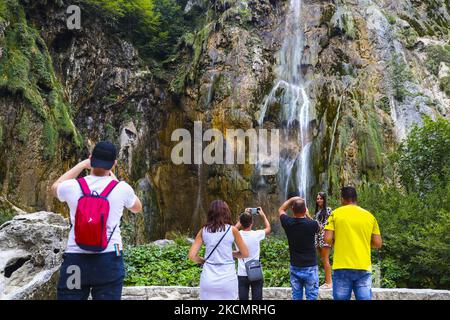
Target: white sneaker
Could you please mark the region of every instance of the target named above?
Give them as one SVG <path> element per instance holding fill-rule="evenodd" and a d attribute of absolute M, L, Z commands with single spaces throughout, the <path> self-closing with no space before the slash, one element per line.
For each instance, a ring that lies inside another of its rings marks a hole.
<path fill-rule="evenodd" d="M 320 289 L 327 290 L 331 290 L 332 288 L 332 284 L 330 284 L 324 283 L 323 285 L 318 288 Z"/>

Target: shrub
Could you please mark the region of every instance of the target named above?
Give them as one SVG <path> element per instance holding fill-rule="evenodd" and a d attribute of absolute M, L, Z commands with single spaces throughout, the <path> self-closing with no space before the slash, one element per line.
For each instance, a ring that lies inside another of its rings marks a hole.
<path fill-rule="evenodd" d="M 399 101 L 403 101 L 405 97 L 409 94 L 408 90 L 405 87 L 404 83 L 408 81 L 412 81 L 413 77 L 412 73 L 402 57 L 398 54 L 394 54 L 389 64 L 388 68 L 391 76 L 392 84 L 393 89 L 395 98 Z"/>
<path fill-rule="evenodd" d="M 373 213 L 378 220 L 384 243 L 378 257 L 376 249 L 373 253 L 373 263 L 381 263 L 382 281 L 382 287 L 437 288 L 450 288 L 450 278 L 448 274 L 448 262 L 450 258 L 450 237 L 446 231 L 450 223 L 450 188 L 438 189 L 431 191 L 424 196 L 414 192 L 407 193 L 393 186 L 368 185 L 359 191 L 359 205 Z"/>
<path fill-rule="evenodd" d="M 96 13 L 105 18 L 117 31 L 125 36 L 139 48 L 140 52 L 145 59 L 149 57 L 159 59 L 163 59 L 172 53 L 179 39 L 185 31 L 190 30 L 190 26 L 185 20 L 183 14 L 183 7 L 187 2 L 184 0 L 83 0 L 83 2 L 95 9 Z"/>
<path fill-rule="evenodd" d="M 398 164 L 398 169 L 400 176 L 400 181 L 407 190 L 414 191 L 424 194 L 439 187 L 444 188 L 448 183 L 448 179 L 450 172 L 450 122 L 439 116 L 435 122 L 430 117 L 424 117 L 422 126 L 415 125 L 406 140 L 400 144 L 394 159 Z"/>
<path fill-rule="evenodd" d="M 450 64 L 450 46 L 433 45 L 426 48 L 427 57 L 426 66 L 431 73 L 437 76 L 438 75 L 441 62 L 445 63 Z"/>
<path fill-rule="evenodd" d="M 450 99 L 450 76 L 445 76 L 447 77 L 443 77 L 440 81 L 440 88 Z"/>

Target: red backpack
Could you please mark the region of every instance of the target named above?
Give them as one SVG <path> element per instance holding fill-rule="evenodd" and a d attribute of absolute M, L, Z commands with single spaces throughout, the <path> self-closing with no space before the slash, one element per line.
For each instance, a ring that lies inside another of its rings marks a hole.
<path fill-rule="evenodd" d="M 99 252 L 104 251 L 107 247 L 112 236 L 117 226 L 115 226 L 108 240 L 107 237 L 107 223 L 110 211 L 110 206 L 107 198 L 110 193 L 119 182 L 113 179 L 99 195 L 97 192 L 91 192 L 84 178 L 81 178 L 77 180 L 81 188 L 83 195 L 78 201 L 77 209 L 75 215 L 75 243 L 82 249 L 90 251 Z"/>

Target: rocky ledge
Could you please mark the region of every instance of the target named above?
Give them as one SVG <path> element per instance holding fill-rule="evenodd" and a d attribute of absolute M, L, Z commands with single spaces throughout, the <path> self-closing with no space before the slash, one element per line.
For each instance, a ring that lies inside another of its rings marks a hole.
<path fill-rule="evenodd" d="M 124 300 L 197 300 L 199 297 L 199 287 L 172 287 L 152 286 L 150 287 L 124 287 L 122 298 Z M 418 289 L 395 289 L 373 288 L 373 300 L 450 300 L 450 291 L 444 290 Z M 291 288 L 264 288 L 264 299 L 269 300 L 291 300 Z M 319 300 L 332 300 L 332 290 L 319 290 Z"/>
<path fill-rule="evenodd" d="M 17 215 L 11 220 L 0 226 L 0 299 L 52 299 L 56 297 L 56 283 L 58 276 L 58 271 L 66 244 L 69 227 L 68 221 L 59 214 L 44 212 L 38 212 L 31 214 Z"/>

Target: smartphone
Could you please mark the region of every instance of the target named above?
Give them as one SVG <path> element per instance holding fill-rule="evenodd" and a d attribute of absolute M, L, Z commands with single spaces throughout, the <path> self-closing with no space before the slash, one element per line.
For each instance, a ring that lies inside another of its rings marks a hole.
<path fill-rule="evenodd" d="M 258 215 L 259 213 L 259 208 L 250 208 L 250 211 L 252 215 Z"/>

